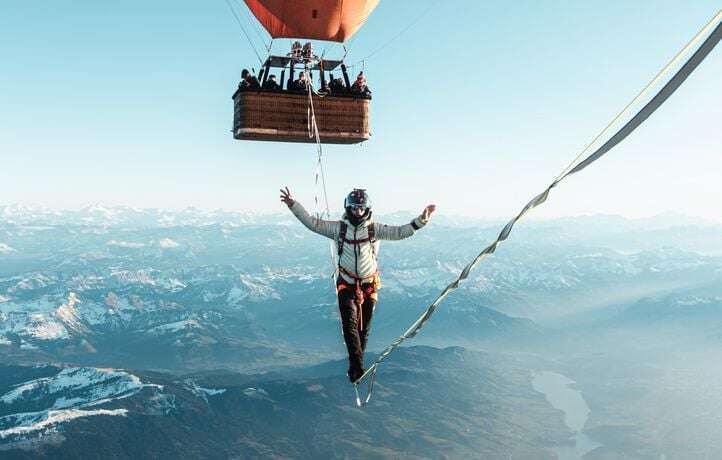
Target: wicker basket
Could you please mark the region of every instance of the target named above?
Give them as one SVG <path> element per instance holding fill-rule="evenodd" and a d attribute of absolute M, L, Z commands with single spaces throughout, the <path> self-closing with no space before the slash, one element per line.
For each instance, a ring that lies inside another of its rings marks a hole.
<path fill-rule="evenodd" d="M 234 96 L 234 124 L 233 131 L 235 139 L 248 140 L 314 143 L 315 139 L 309 134 L 308 94 L 283 91 L 239 91 Z M 321 142 L 329 144 L 355 144 L 369 139 L 369 109 L 370 99 L 343 95 L 332 95 L 321 97 L 314 95 L 313 101 Z"/>

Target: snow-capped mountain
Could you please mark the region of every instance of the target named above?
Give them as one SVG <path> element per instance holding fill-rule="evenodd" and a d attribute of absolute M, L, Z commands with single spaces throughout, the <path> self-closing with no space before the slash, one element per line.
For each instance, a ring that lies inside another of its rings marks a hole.
<path fill-rule="evenodd" d="M 630 326 L 650 328 L 673 327 L 684 329 L 701 336 L 710 335 L 719 335 L 722 330 L 722 287 L 718 287 L 716 294 L 707 293 L 698 291 L 688 292 L 680 292 L 673 294 L 641 299 L 625 309 L 613 318 L 614 324 L 620 326 Z"/>
<path fill-rule="evenodd" d="M 136 376 L 127 372 L 113 369 L 81 368 L 66 368 L 61 370 L 43 367 L 34 369 L 32 373 L 42 375 L 17 384 L 0 396 L 0 442 L 5 443 L 12 443 L 27 437 L 40 437 L 56 431 L 63 424 L 82 417 L 103 416 L 125 416 L 128 410 L 121 408 L 108 409 L 119 400 L 130 397 L 145 389 L 150 390 L 158 396 L 162 390 L 162 386 L 144 383 Z"/>
<path fill-rule="evenodd" d="M 149 227 L 200 226 L 214 224 L 242 225 L 270 223 L 287 221 L 289 216 L 285 214 L 270 215 L 232 211 L 228 211 L 220 209 L 208 211 L 191 207 L 181 210 L 144 209 L 122 206 L 112 206 L 92 205 L 76 210 L 52 210 L 45 208 L 15 204 L 13 205 L 0 205 L 0 221 L 10 224 L 21 225 L 87 225 L 107 227 L 113 226 L 136 227 Z"/>
<path fill-rule="evenodd" d="M 5 206 L 0 213 L 0 242 L 14 250 L 0 252 L 0 348 L 7 359 L 56 360 L 77 364 L 170 369 L 229 367 L 248 370 L 339 355 L 338 323 L 328 242 L 306 230 L 289 215 L 250 217 L 238 214 L 187 209 L 181 212 L 94 207 L 72 212 L 52 212 Z M 433 344 L 468 343 L 538 335 L 538 323 L 671 291 L 720 284 L 722 259 L 680 247 L 680 227 L 666 227 L 655 221 L 655 244 L 643 240 L 642 223 L 630 221 L 626 235 L 623 219 L 605 217 L 552 221 L 520 226 L 517 234 L 481 265 L 460 288 L 448 298 L 416 340 Z M 370 347 L 379 349 L 403 331 L 433 299 L 498 232 L 498 227 L 446 226 L 436 222 L 406 241 L 382 243 L 380 258 L 382 285 Z M 390 223 L 404 224 L 409 215 L 386 216 Z M 701 227 L 683 227 L 686 234 L 714 231 Z M 624 252 L 617 246 L 621 240 L 638 251 Z M 707 252 L 714 253 L 715 238 L 709 238 Z"/>

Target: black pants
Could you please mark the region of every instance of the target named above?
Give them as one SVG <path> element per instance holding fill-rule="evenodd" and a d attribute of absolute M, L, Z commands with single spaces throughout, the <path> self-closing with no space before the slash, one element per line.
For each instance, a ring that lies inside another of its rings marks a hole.
<path fill-rule="evenodd" d="M 354 289 L 342 289 L 338 294 L 338 300 L 344 339 L 347 347 L 349 358 L 349 363 L 351 367 L 363 367 L 363 354 L 365 350 L 370 329 L 371 320 L 376 302 L 372 297 L 366 296 L 359 311 L 356 301 Z"/>

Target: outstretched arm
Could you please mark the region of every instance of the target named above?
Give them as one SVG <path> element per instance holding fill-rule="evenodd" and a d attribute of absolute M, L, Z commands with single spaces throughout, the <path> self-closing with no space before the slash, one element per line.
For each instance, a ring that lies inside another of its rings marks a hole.
<path fill-rule="evenodd" d="M 435 205 L 432 204 L 427 206 L 418 217 L 408 224 L 400 226 L 396 226 L 381 224 L 376 224 L 376 238 L 380 240 L 398 240 L 407 238 L 411 236 L 419 229 L 426 225 L 430 219 L 431 215 L 436 209 Z"/>
<path fill-rule="evenodd" d="M 285 190 L 281 188 L 281 201 L 285 203 L 302 224 L 310 230 L 316 233 L 331 239 L 336 239 L 340 228 L 339 221 L 330 221 L 310 216 L 303 206 L 292 198 L 290 190 L 286 186 Z"/>

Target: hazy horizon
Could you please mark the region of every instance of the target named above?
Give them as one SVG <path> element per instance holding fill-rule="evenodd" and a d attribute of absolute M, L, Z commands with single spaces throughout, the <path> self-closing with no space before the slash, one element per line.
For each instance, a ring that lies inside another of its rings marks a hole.
<path fill-rule="evenodd" d="M 30 212 L 34 211 L 63 212 L 78 212 L 86 210 L 114 210 L 125 209 L 141 211 L 153 211 L 180 212 L 188 210 L 195 210 L 206 213 L 217 212 L 245 214 L 259 216 L 276 216 L 285 215 L 292 216 L 285 205 L 279 205 L 278 209 L 261 211 L 224 207 L 204 207 L 192 205 L 169 207 L 133 206 L 126 204 L 110 204 L 99 202 L 90 202 L 72 207 L 59 207 L 49 206 L 33 203 L 16 202 L 14 203 L 0 203 L 0 212 L 6 208 L 16 208 Z M 714 224 L 722 224 L 722 216 L 704 216 L 670 210 L 642 215 L 626 215 L 622 213 L 589 212 L 587 213 L 554 215 L 550 214 L 542 215 L 532 212 L 525 217 L 523 221 L 534 222 L 541 222 L 564 219 L 599 217 L 619 218 L 632 221 L 649 220 L 659 218 L 680 218 Z M 472 220 L 505 222 L 514 216 L 512 212 L 505 216 L 501 215 L 468 214 L 458 213 L 447 213 L 442 209 L 437 209 L 436 218 L 442 217 L 452 219 L 456 218 Z M 417 214 L 420 210 L 409 208 L 376 213 L 377 216 L 386 216 L 396 214 Z M 343 212 L 342 205 L 337 208 L 331 208 L 331 218 L 335 218 Z M 302 203 L 308 210 L 313 208 Z"/>

